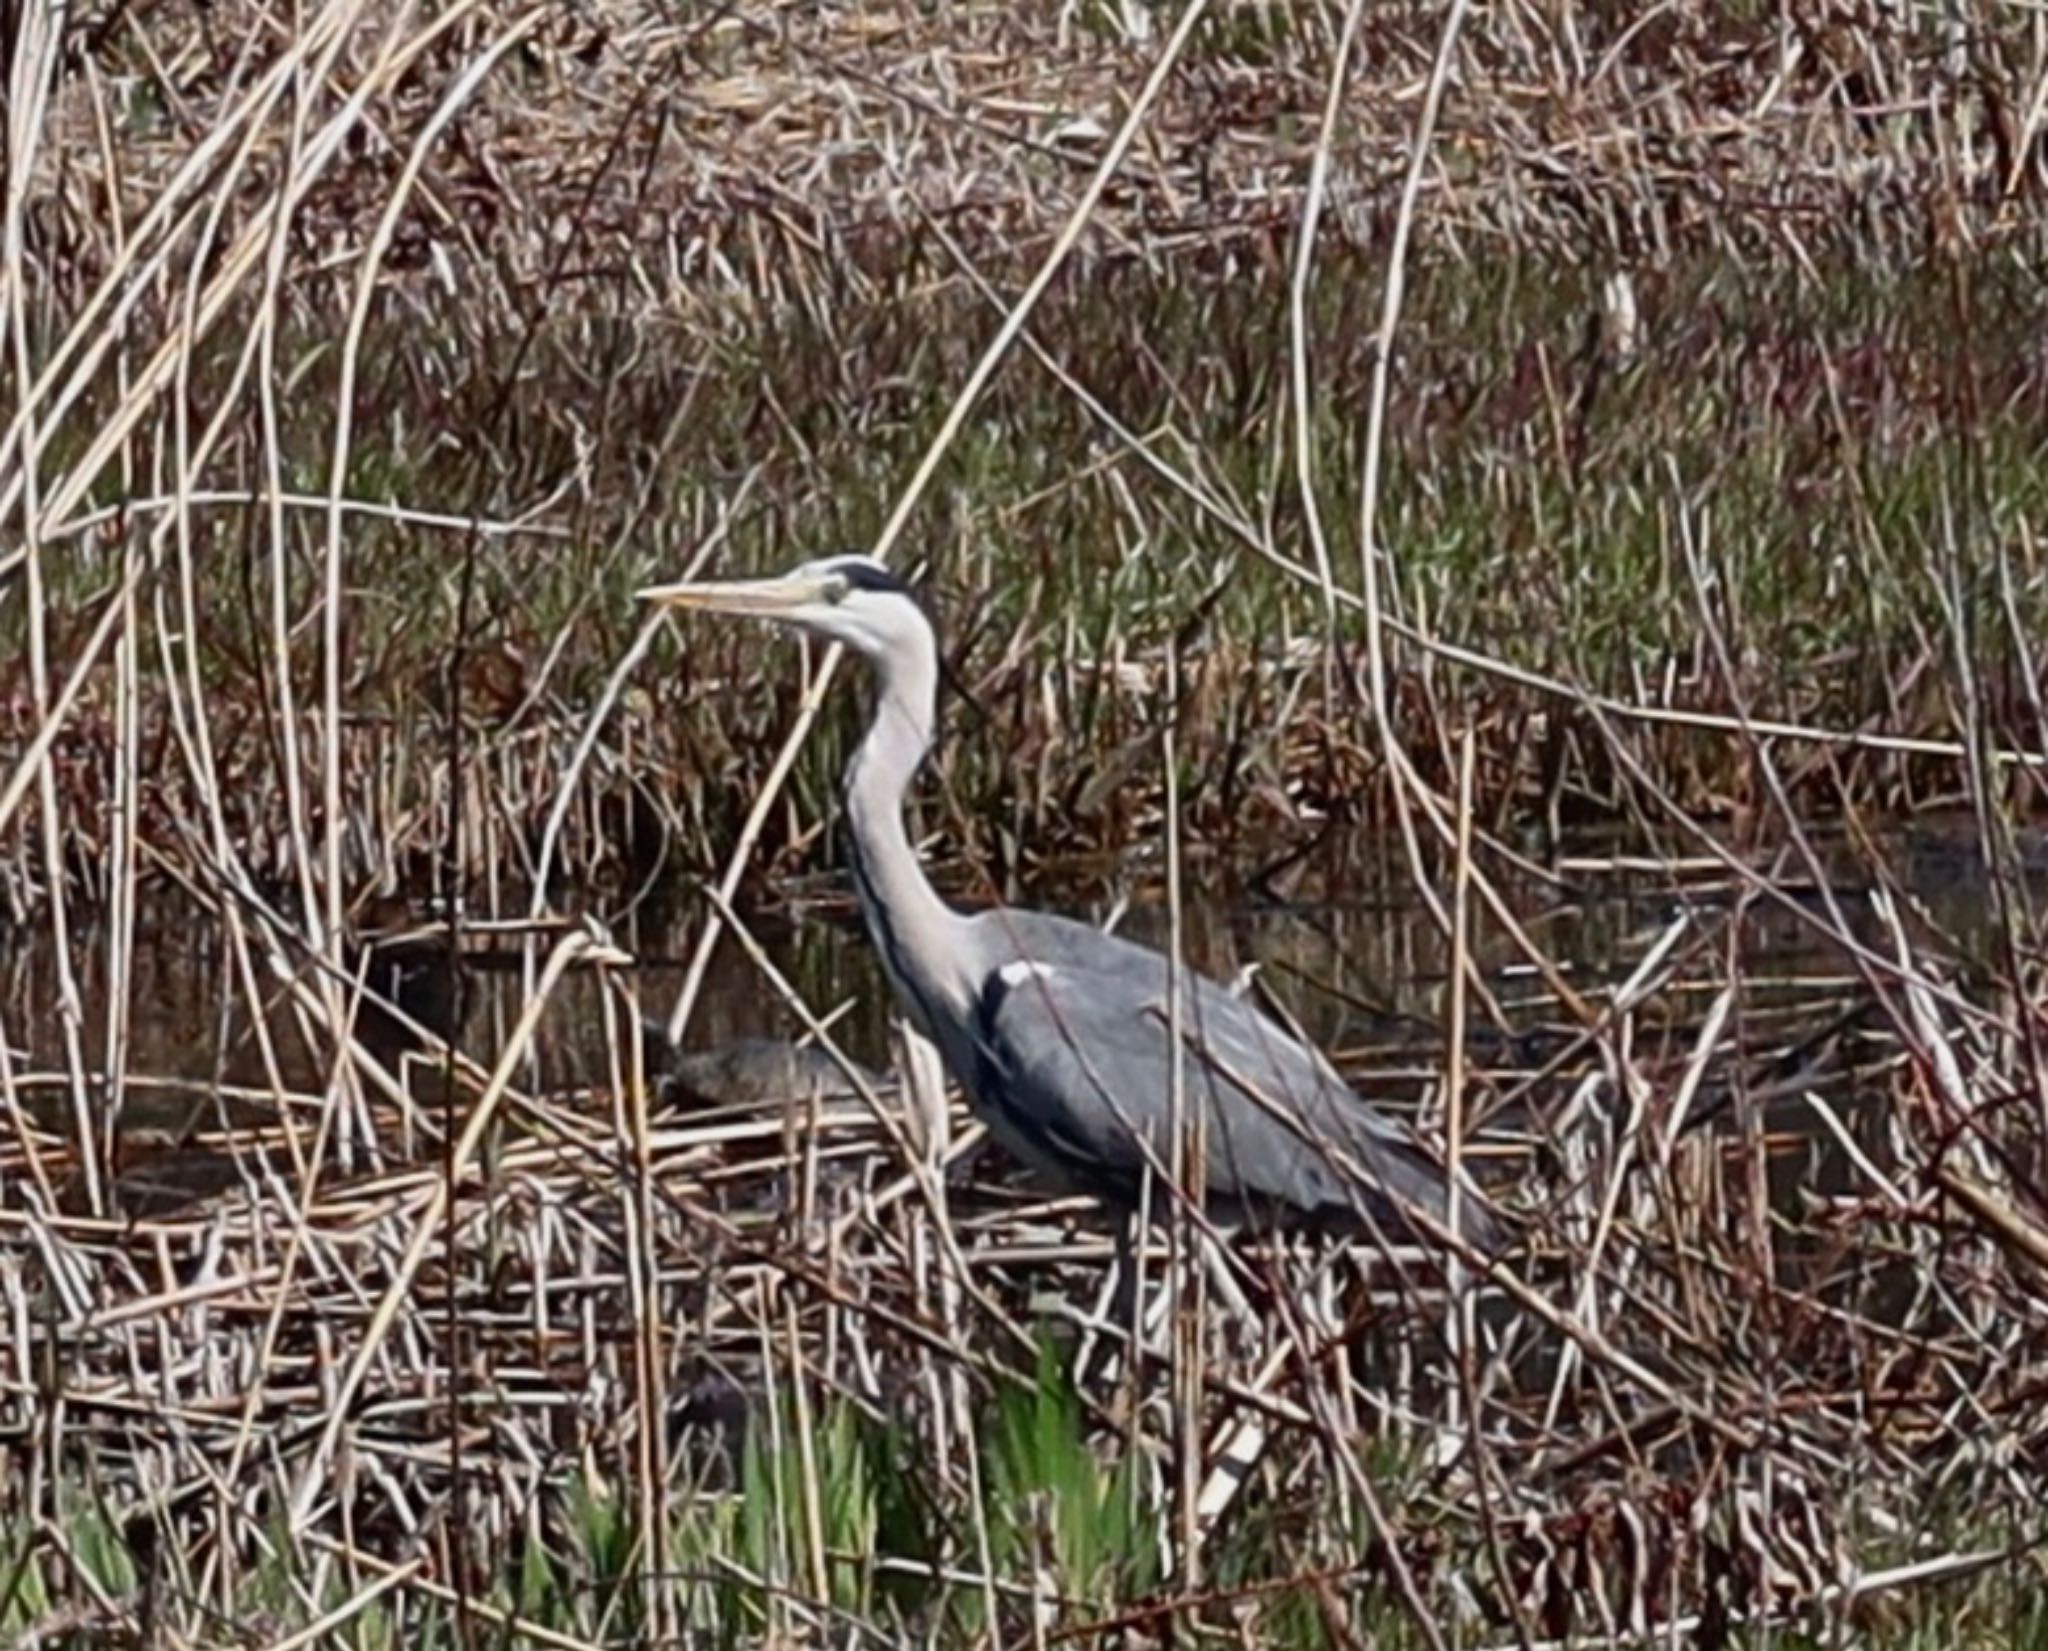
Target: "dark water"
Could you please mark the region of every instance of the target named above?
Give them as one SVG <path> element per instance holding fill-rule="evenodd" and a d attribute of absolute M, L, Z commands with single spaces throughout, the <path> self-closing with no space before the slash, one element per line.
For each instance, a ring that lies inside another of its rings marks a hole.
<path fill-rule="evenodd" d="M 1601 1002 L 1682 917 L 1687 925 L 1663 986 L 1637 1010 L 1636 1050 L 1684 1052 L 1713 994 L 1736 981 L 1762 1058 L 1852 1011 L 1862 990 L 1846 954 L 1815 925 L 1833 907 L 1866 944 L 1889 949 L 1871 916 L 1870 887 L 1893 879 L 1918 914 L 1916 936 L 1945 950 L 1965 979 L 1977 963 L 1996 964 L 1990 883 L 1969 832 L 1953 825 L 1894 836 L 1874 863 L 1830 845 L 1826 895 L 1796 865 L 1778 864 L 1780 898 L 1740 901 L 1737 883 L 1707 863 L 1657 871 L 1618 864 L 1606 845 L 1586 839 L 1561 856 L 1558 881 L 1520 874 L 1499 886 L 1517 919 L 1578 992 Z M 1353 858 L 1341 896 L 1314 878 L 1310 898 L 1209 897 L 1199 862 L 1184 876 L 1181 944 L 1190 963 L 1227 980 L 1256 963 L 1261 985 L 1373 1093 L 1415 1100 L 1442 1069 L 1450 949 L 1397 867 L 1361 880 Z M 272 1083 L 253 1032 L 254 1016 L 219 933 L 168 906 L 145 913 L 134 942 L 120 1082 L 109 1063 L 108 934 L 87 926 L 71 937 L 87 1106 L 103 1131 L 107 1113 L 164 1148 L 267 1110 Z M 847 901 L 833 894 L 750 919 L 751 933 L 819 1016 L 844 1010 L 833 1031 L 849 1055 L 878 1068 L 889 1063 L 887 987 Z M 1521 1071 L 1541 1068 L 1576 1029 L 1505 932 L 1475 901 L 1471 951 L 1500 1019 L 1478 998 L 1469 1007 L 1471 1062 L 1481 1093 L 1514 1096 Z M 77 1127 L 55 955 L 47 930 L 0 937 L 0 1027 L 26 1113 L 66 1139 Z M 597 979 L 584 972 L 568 977 L 551 1002 L 524 1081 L 548 1090 L 604 1085 L 631 1029 L 630 1011 L 616 1006 L 609 1022 Z M 730 937 L 719 948 L 684 1038 L 695 1049 L 749 1037 L 796 1038 L 802 1025 Z M 488 1066 L 504 1046 L 524 1002 L 525 946 L 536 970 L 547 941 L 499 942 L 475 958 L 460 1047 Z M 626 978 L 642 1012 L 662 1020 L 675 1002 L 699 930 L 686 921 L 656 931 L 626 916 L 611 931 L 641 962 Z M 1102 921 L 1125 883 L 1138 887 L 1116 922 L 1121 933 L 1164 946 L 1172 933 L 1167 906 L 1137 873 L 1112 868 L 1031 902 Z M 262 960 L 257 965 L 281 1083 L 317 1105 L 326 1051 L 280 1010 L 283 990 Z M 2027 893 L 2041 882 L 2040 844 L 2029 841 Z M 221 1090 L 254 1090 L 256 1098 L 223 1107 Z"/>

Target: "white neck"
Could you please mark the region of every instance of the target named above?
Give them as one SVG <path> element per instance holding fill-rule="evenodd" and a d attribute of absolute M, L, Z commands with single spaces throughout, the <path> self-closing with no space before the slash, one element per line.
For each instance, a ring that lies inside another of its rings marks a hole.
<path fill-rule="evenodd" d="M 902 814 L 906 793 L 931 744 L 936 720 L 937 661 L 933 644 L 886 655 L 876 661 L 877 695 L 872 725 L 847 770 L 845 792 L 858 891 L 871 938 L 907 1011 L 930 1033 L 934 1012 L 945 1005 L 964 1015 L 972 1000 L 959 931 L 965 921 L 941 900 L 928 879 L 910 841 Z"/>

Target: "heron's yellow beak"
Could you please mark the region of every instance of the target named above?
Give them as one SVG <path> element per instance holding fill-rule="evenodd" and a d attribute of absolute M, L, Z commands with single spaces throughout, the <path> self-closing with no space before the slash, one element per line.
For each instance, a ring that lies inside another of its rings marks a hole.
<path fill-rule="evenodd" d="M 701 611 L 786 619 L 823 600 L 823 580 L 816 576 L 796 573 L 763 580 L 679 583 L 641 588 L 636 599 L 661 606 Z"/>

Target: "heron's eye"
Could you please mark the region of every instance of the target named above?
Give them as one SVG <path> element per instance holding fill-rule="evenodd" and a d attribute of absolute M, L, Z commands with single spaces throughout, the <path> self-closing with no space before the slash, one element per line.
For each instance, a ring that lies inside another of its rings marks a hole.
<path fill-rule="evenodd" d="M 827 602 L 833 605 L 839 605 L 846 597 L 852 588 L 851 583 L 844 575 L 834 575 L 826 582 L 823 593 Z"/>

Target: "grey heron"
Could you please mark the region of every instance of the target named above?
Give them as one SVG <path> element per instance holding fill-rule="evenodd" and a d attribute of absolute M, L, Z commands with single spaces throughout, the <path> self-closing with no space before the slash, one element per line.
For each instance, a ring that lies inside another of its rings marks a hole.
<path fill-rule="evenodd" d="M 1217 1223 L 1373 1224 L 1405 1238 L 1451 1221 L 1450 1180 L 1402 1128 L 1351 1089 L 1322 1055 L 1220 985 L 1148 948 L 1059 915 L 1000 907 L 970 915 L 952 909 L 933 888 L 905 829 L 904 799 L 934 739 L 940 663 L 935 629 L 909 585 L 875 559 L 851 552 L 811 561 L 775 579 L 659 585 L 638 593 L 650 604 L 772 620 L 844 644 L 866 659 L 877 682 L 872 722 L 844 777 L 852 871 L 866 926 L 904 1012 L 935 1045 L 991 1135 L 1026 1165 L 1125 1212 L 1143 1206 L 1148 1172 L 1169 1188 L 1179 1160 L 1172 1123 L 1200 1129 L 1203 1209 Z M 1498 1243 L 1501 1225 L 1469 1188 L 1458 1197 L 1459 1230 L 1484 1249 Z"/>

